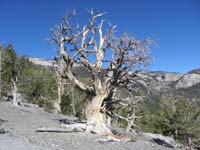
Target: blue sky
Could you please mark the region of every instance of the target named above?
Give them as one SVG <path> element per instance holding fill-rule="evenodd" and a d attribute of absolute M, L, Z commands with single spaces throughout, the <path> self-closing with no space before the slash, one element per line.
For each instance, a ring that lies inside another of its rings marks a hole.
<path fill-rule="evenodd" d="M 200 0 L 0 0 L 0 41 L 5 44 L 12 43 L 17 53 L 21 55 L 26 54 L 30 56 L 36 56 L 48 58 L 52 58 L 54 54 L 52 48 L 52 47 L 46 39 L 51 36 L 50 27 L 58 23 L 61 15 L 67 10 L 77 9 L 79 17 L 79 22 L 85 22 L 88 16 L 86 10 L 88 8 L 93 8 L 98 10 L 107 12 L 106 19 L 111 21 L 114 24 L 118 25 L 117 33 L 129 32 L 137 37 L 142 38 L 149 36 L 153 38 L 159 46 L 157 47 L 153 47 L 152 51 L 152 55 L 156 61 L 149 68 L 149 70 L 159 70 L 173 72 L 186 72 L 192 69 L 199 68 L 200 66 Z"/>

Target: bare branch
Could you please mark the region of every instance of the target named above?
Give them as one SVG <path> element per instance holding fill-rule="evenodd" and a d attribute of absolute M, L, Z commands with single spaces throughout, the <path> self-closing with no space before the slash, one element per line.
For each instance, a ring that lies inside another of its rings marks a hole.
<path fill-rule="evenodd" d="M 78 25 L 73 23 L 72 18 L 77 13 L 74 11 L 65 15 L 62 19 L 60 24 L 52 29 L 52 39 L 59 47 L 60 51 L 60 55 L 65 64 L 62 73 L 62 77 L 67 79 L 71 83 L 87 94 L 88 102 L 86 110 L 86 116 L 89 121 L 88 122 L 87 131 L 91 131 L 90 128 L 94 128 L 93 132 L 98 133 L 107 132 L 107 134 L 112 134 L 105 124 L 103 124 L 104 113 L 126 120 L 130 126 L 129 129 L 134 125 L 134 121 L 137 117 L 135 115 L 135 107 L 139 100 L 130 95 L 131 98 L 127 99 L 113 99 L 113 96 L 118 89 L 124 88 L 132 92 L 137 84 L 142 84 L 146 87 L 148 86 L 143 78 L 136 73 L 139 69 L 148 65 L 151 59 L 149 53 L 149 47 L 152 41 L 148 39 L 143 40 L 139 40 L 127 34 L 125 34 L 119 38 L 114 37 L 114 33 L 116 29 L 116 26 L 111 26 L 111 23 L 107 30 L 104 30 L 104 21 L 101 17 L 106 13 L 97 13 L 92 9 L 89 10 L 90 16 L 88 24 L 81 27 Z M 77 63 L 77 62 L 86 68 L 90 72 L 92 79 L 90 85 L 79 80 L 74 73 L 73 64 Z M 113 113 L 114 107 L 129 107 L 129 112 L 127 118 Z M 106 53 L 112 54 L 112 57 L 105 57 Z M 104 67 L 108 68 L 104 71 Z"/>

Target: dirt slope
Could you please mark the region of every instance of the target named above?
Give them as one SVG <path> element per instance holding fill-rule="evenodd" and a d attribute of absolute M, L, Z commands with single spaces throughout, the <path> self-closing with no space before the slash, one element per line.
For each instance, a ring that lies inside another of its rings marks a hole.
<path fill-rule="evenodd" d="M 8 132 L 4 134 L 0 134 L 0 150 L 86 150 L 90 149 L 97 150 L 166 150 L 171 149 L 157 144 L 150 141 L 149 139 L 142 136 L 138 136 L 136 142 L 127 142 L 129 143 L 121 142 L 99 142 L 98 140 L 106 137 L 100 137 L 96 135 L 92 134 L 88 134 L 81 132 L 73 133 L 75 132 L 63 133 L 45 133 L 47 132 L 39 133 L 34 131 L 38 128 L 45 127 L 57 127 L 61 128 L 59 125 L 59 119 L 71 119 L 73 118 L 62 115 L 56 114 L 52 114 L 45 112 L 40 108 L 32 108 L 19 106 L 18 108 L 14 106 L 8 102 L 0 101 L 0 119 L 5 121 L 0 124 L 0 129 L 4 129 Z"/>

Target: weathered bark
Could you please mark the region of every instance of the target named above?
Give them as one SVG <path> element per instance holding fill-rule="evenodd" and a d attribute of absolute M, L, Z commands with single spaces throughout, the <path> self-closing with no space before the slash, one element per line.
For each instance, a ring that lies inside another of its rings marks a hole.
<path fill-rule="evenodd" d="M 76 111 L 75 104 L 74 93 L 73 89 L 74 90 L 72 85 L 71 95 L 72 93 L 72 103 L 71 104 L 72 108 L 73 116 L 76 116 Z"/>
<path fill-rule="evenodd" d="M 111 117 L 107 115 L 106 118 L 106 125 L 109 127 L 111 127 L 112 119 Z"/>
<path fill-rule="evenodd" d="M 87 120 L 87 126 L 86 131 L 90 131 L 98 134 L 103 135 L 111 136 L 115 138 L 121 138 L 114 135 L 111 131 L 106 125 L 106 119 L 105 114 L 111 112 L 109 115 L 113 115 L 112 111 L 113 107 L 111 106 L 113 102 L 114 103 L 120 102 L 120 100 L 116 101 L 112 101 L 112 96 L 113 90 L 119 88 L 123 87 L 130 90 L 130 84 L 135 84 L 137 80 L 142 80 L 137 76 L 133 76 L 136 75 L 127 73 L 131 70 L 138 69 L 140 66 L 147 65 L 150 58 L 148 54 L 149 44 L 151 43 L 148 39 L 142 40 L 137 40 L 133 37 L 125 34 L 119 38 L 116 38 L 112 35 L 115 31 L 116 26 L 109 25 L 109 29 L 104 33 L 103 26 L 104 19 L 102 19 L 99 24 L 98 21 L 105 13 L 96 13 L 93 9 L 90 11 L 91 17 L 88 24 L 83 26 L 82 31 L 80 27 L 74 28 L 73 25 L 75 25 L 71 21 L 72 17 L 76 14 L 75 12 L 69 13 L 64 16 L 60 24 L 52 29 L 53 34 L 52 38 L 59 47 L 60 51 L 60 56 L 64 63 L 65 63 L 65 67 L 63 68 L 62 77 L 66 79 L 74 86 L 84 92 L 90 98 L 86 106 L 85 116 Z M 80 63 L 84 67 L 91 73 L 92 84 L 86 83 L 80 80 L 75 74 L 73 70 L 73 66 L 76 62 Z M 102 75 L 102 71 L 104 62 L 107 62 L 107 67 L 105 76 Z M 105 54 L 111 50 L 113 56 L 106 59 Z M 90 55 L 94 54 L 96 59 L 92 61 Z M 102 104 L 105 105 L 105 110 L 102 114 Z"/>
<path fill-rule="evenodd" d="M 133 128 L 135 124 L 134 125 L 135 121 L 136 120 L 132 119 L 129 121 L 128 122 L 127 126 L 126 131 L 133 132 L 135 130 Z"/>
<path fill-rule="evenodd" d="M 115 138 L 123 138 L 118 136 L 117 136 L 113 134 L 111 130 L 107 127 L 106 117 L 106 113 L 101 112 L 101 107 L 103 103 L 103 102 L 109 95 L 109 91 L 106 87 L 102 86 L 100 79 L 96 79 L 95 84 L 95 88 L 96 94 L 88 103 L 86 107 L 86 113 L 87 125 L 86 132 L 90 132 L 95 133 L 99 135 L 108 136 Z"/>
<path fill-rule="evenodd" d="M 61 87 L 62 89 L 61 85 L 62 87 L 61 83 L 62 85 L 61 81 L 62 83 L 61 78 L 60 76 L 58 83 L 56 84 L 58 84 L 57 87 L 57 93 L 58 101 L 57 99 L 58 103 L 58 107 L 56 108 L 59 113 L 61 112 L 61 99 L 62 91 Z"/>
<path fill-rule="evenodd" d="M 57 92 L 58 98 L 56 103 L 57 103 L 55 108 L 60 114 L 61 110 L 61 88 L 59 84 L 58 83 Z"/>
<path fill-rule="evenodd" d="M 86 128 L 86 124 L 80 123 L 75 123 L 77 124 L 61 125 L 66 128 L 64 128 L 58 127 L 60 128 L 55 127 L 47 128 L 45 127 L 36 129 L 35 131 L 38 132 L 55 132 L 60 133 L 75 132 L 84 132 Z"/>
<path fill-rule="evenodd" d="M 105 97 L 103 96 L 105 95 L 98 95 L 94 97 L 91 102 L 87 105 L 86 109 L 86 113 L 85 116 L 86 114 L 87 124 L 88 126 L 86 130 L 87 132 L 91 132 L 99 134 L 102 134 L 111 133 L 111 132 L 107 127 L 106 125 L 105 114 L 104 114 L 100 112 L 101 106 L 102 103 Z"/>
<path fill-rule="evenodd" d="M 16 106 L 19 106 L 19 102 L 17 98 L 17 89 L 16 80 L 15 82 L 12 78 L 11 80 L 13 85 L 12 88 L 12 93 L 13 99 L 12 103 Z"/>

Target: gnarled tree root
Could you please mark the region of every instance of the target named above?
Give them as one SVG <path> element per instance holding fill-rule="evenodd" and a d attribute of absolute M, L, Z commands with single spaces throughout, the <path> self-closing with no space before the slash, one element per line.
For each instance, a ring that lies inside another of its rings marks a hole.
<path fill-rule="evenodd" d="M 69 132 L 69 130 L 74 131 L 86 131 L 88 133 L 93 133 L 101 136 L 105 136 L 108 138 L 108 142 L 109 141 L 122 142 L 120 141 L 127 142 L 131 141 L 133 140 L 129 137 L 126 137 L 121 135 L 117 135 L 113 133 L 112 133 L 111 129 L 110 129 L 104 124 L 94 124 L 78 123 L 74 123 L 72 124 L 61 124 L 61 126 L 63 126 L 67 128 L 68 130 Z"/>
<path fill-rule="evenodd" d="M 101 136 L 108 137 L 105 139 L 100 139 L 97 141 L 102 142 L 128 142 L 133 141 L 132 138 L 124 136 L 125 135 L 120 135 L 120 133 L 113 133 L 106 125 L 102 123 L 96 124 L 78 123 L 61 123 L 60 126 L 62 127 L 55 127 L 47 128 L 45 127 L 36 129 L 36 132 L 53 132 L 60 133 L 77 132 L 82 132 L 93 133 Z"/>

